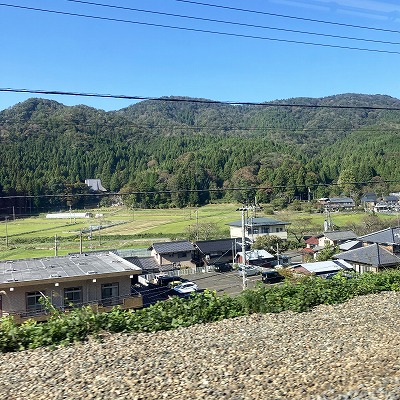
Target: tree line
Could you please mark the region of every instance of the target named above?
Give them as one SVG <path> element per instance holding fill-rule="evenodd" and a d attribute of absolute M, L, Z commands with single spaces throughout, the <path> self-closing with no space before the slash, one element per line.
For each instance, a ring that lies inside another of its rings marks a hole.
<path fill-rule="evenodd" d="M 232 201 L 245 202 L 256 198 L 261 202 L 277 201 L 284 204 L 293 200 L 344 194 L 356 197 L 367 190 L 383 194 L 400 189 L 396 181 L 400 175 L 398 131 L 400 127 L 400 111 L 378 110 L 287 107 L 236 106 L 223 104 L 206 104 L 174 101 L 145 101 L 114 112 L 107 112 L 84 106 L 68 107 L 54 101 L 39 99 L 30 99 L 0 113 L 0 202 L 1 214 L 9 214 L 12 207 L 18 213 L 39 212 L 71 206 L 83 207 L 100 201 L 101 197 L 81 195 L 91 193 L 83 181 L 90 178 L 99 178 L 108 191 L 121 194 L 128 205 L 135 207 L 178 207 L 201 205 L 214 201 Z M 369 105 L 384 107 L 400 106 L 400 101 L 386 96 L 367 96 L 353 94 L 320 99 L 297 99 L 299 103 Z"/>

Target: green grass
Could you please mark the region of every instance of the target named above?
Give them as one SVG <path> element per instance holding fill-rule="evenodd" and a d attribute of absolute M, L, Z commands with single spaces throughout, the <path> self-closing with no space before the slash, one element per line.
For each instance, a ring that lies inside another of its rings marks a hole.
<path fill-rule="evenodd" d="M 189 230 L 195 228 L 197 224 L 212 224 L 215 228 L 215 237 L 229 237 L 229 228 L 227 224 L 232 221 L 241 219 L 241 213 L 237 210 L 240 205 L 236 204 L 213 204 L 198 208 L 170 209 L 145 209 L 129 210 L 124 207 L 113 207 L 83 211 L 103 214 L 102 218 L 77 219 L 71 223 L 69 219 L 60 220 L 54 219 L 47 219 L 45 214 L 35 217 L 0 222 L 0 260 L 53 256 L 55 234 L 58 239 L 58 256 L 79 251 L 79 231 L 88 229 L 90 225 L 114 225 L 100 231 L 94 230 L 92 234 L 92 241 L 88 240 L 88 234 L 83 234 L 83 251 L 114 249 L 132 249 L 147 248 L 155 241 L 175 239 L 187 239 Z M 310 228 L 310 233 L 322 232 L 325 215 L 320 213 L 314 214 L 289 211 L 285 210 L 272 215 L 260 215 L 290 222 L 301 219 L 305 219 Z M 331 217 L 334 224 L 340 228 L 351 225 L 351 223 L 359 224 L 367 214 L 363 213 L 349 212 L 351 213 L 332 213 Z M 6 248 L 6 228 L 9 246 Z M 381 218 L 394 218 L 389 216 L 380 215 Z"/>

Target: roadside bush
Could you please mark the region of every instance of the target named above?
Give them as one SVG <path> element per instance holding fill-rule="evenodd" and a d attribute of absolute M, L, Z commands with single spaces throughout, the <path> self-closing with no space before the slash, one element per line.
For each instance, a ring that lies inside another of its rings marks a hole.
<path fill-rule="evenodd" d="M 193 295 L 188 299 L 175 297 L 169 300 L 157 303 L 145 309 L 133 310 L 122 310 L 116 306 L 110 313 L 96 313 L 89 307 L 73 309 L 66 313 L 56 310 L 47 299 L 44 304 L 50 315 L 49 321 L 42 323 L 31 320 L 17 326 L 12 316 L 2 317 L 0 325 L 0 352 L 7 352 L 46 346 L 66 345 L 78 341 L 84 341 L 91 335 L 96 336 L 100 331 L 117 332 L 154 332 L 162 330 L 168 330 L 200 323 L 206 323 L 256 313 L 276 313 L 288 310 L 296 312 L 304 312 L 320 304 L 334 304 L 343 302 L 356 296 L 385 291 L 400 291 L 400 271 L 392 270 L 377 274 L 367 273 L 350 277 L 340 274 L 329 280 L 312 277 L 298 278 L 288 275 L 283 285 L 259 285 L 255 290 L 246 290 L 236 297 L 219 296 L 214 292 L 207 291 Z"/>

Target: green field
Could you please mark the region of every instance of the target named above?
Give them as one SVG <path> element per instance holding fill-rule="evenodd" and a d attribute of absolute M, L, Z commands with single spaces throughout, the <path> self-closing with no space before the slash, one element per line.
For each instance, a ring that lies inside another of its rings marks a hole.
<path fill-rule="evenodd" d="M 55 240 L 57 236 L 57 255 L 63 255 L 80 250 L 80 232 L 83 231 L 82 238 L 82 251 L 116 249 L 139 249 L 148 248 L 153 242 L 180 239 L 189 239 L 191 232 L 199 232 L 199 239 L 210 238 L 229 237 L 229 228 L 227 224 L 232 221 L 241 219 L 241 212 L 236 210 L 241 206 L 237 204 L 213 204 L 198 208 L 170 209 L 147 209 L 129 210 L 124 207 L 116 207 L 82 211 L 103 215 L 97 218 L 71 220 L 67 219 L 46 219 L 45 214 L 29 218 L 4 221 L 0 223 L 0 260 L 51 256 L 55 255 Z M 302 221 L 308 234 L 315 234 L 323 231 L 325 215 L 320 213 L 314 213 L 281 211 L 272 215 L 266 215 L 261 212 L 256 216 L 264 216 L 290 222 L 293 229 L 300 229 Z M 333 223 L 339 228 L 348 228 L 352 226 L 361 224 L 368 214 L 352 212 L 350 213 L 335 213 L 331 215 Z M 379 218 L 391 218 L 386 215 Z M 90 236 L 90 226 L 92 226 L 92 232 Z"/>

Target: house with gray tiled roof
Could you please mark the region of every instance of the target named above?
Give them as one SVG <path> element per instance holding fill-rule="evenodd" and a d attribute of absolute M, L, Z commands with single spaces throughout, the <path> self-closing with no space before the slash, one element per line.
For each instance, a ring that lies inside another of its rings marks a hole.
<path fill-rule="evenodd" d="M 357 238 L 357 234 L 352 231 L 327 231 L 329 232 L 324 232 L 324 234 L 320 236 L 318 236 L 318 244 L 320 247 L 324 247 L 328 245 L 335 246 L 337 246 L 349 240 L 353 240 Z"/>
<path fill-rule="evenodd" d="M 343 260 L 351 264 L 356 271 L 361 273 L 366 272 L 378 272 L 384 269 L 391 268 L 400 268 L 400 257 L 392 253 L 382 246 L 376 243 L 374 243 L 360 248 L 337 254 L 333 256 L 334 259 Z"/>
<path fill-rule="evenodd" d="M 364 246 L 371 244 L 375 244 L 375 243 L 380 245 L 389 251 L 395 254 L 400 254 L 400 226 L 395 228 L 389 228 L 369 234 L 358 237 L 357 239 L 362 242 Z"/>
<path fill-rule="evenodd" d="M 168 242 L 153 243 L 149 248 L 151 254 L 160 266 L 171 265 L 179 267 L 191 267 L 196 265 L 192 262 L 195 248 L 191 242 L 187 241 L 172 241 Z"/>
<path fill-rule="evenodd" d="M 331 210 L 345 210 L 354 209 L 355 205 L 355 203 L 353 199 L 349 197 L 332 197 L 330 198 L 322 198 L 318 200 L 319 203 L 325 207 L 330 209 Z"/>
<path fill-rule="evenodd" d="M 234 254 L 242 250 L 240 241 L 233 238 L 229 238 L 227 239 L 210 240 L 200 241 L 196 241 L 194 244 L 195 250 L 195 259 L 200 263 L 208 265 L 211 265 L 218 262 L 232 262 L 233 260 Z"/>

